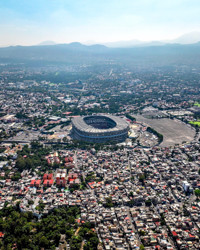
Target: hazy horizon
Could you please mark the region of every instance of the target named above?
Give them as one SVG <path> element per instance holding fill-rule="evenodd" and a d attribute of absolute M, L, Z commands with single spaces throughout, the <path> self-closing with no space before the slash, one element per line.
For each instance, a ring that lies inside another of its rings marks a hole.
<path fill-rule="evenodd" d="M 8 0 L 0 2 L 0 16 L 1 14 L 0 27 L 1 37 L 0 42 L 0 46 L 19 45 L 31 45 L 38 44 L 44 41 L 53 41 L 57 43 L 68 43 L 72 42 L 91 43 L 106 43 L 120 41 L 140 40 L 143 41 L 154 41 L 173 40 L 184 34 L 196 31 L 200 31 L 200 6 L 198 0 L 169 0 L 165 3 L 158 0 L 142 0 L 134 2 L 130 0 L 121 1 L 119 0 L 102 1 L 80 0 L 75 1 L 63 0 Z"/>

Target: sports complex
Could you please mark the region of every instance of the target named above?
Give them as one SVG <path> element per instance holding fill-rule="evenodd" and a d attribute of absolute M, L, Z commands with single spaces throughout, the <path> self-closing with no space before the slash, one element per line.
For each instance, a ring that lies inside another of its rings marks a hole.
<path fill-rule="evenodd" d="M 122 142 L 127 138 L 129 129 L 129 124 L 123 119 L 117 116 L 115 116 L 108 114 L 98 114 L 100 115 L 96 115 L 86 116 L 76 117 L 72 119 L 72 135 L 74 139 L 83 141 L 88 142 L 96 143 L 113 142 Z"/>

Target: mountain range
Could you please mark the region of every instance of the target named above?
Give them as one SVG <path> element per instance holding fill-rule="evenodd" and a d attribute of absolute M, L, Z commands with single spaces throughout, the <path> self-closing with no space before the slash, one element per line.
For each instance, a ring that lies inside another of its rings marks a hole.
<path fill-rule="evenodd" d="M 101 43 L 101 44 L 111 48 L 124 48 L 137 47 L 156 46 L 160 46 L 168 44 L 177 44 L 175 43 L 182 44 L 191 44 L 195 43 L 200 42 L 200 32 L 199 32 L 195 31 L 197 32 L 192 32 L 185 34 L 184 34 L 179 37 L 175 39 L 170 40 L 150 41 L 143 41 L 135 39 L 133 40 L 123 41 L 109 42 L 105 43 Z M 44 41 L 37 45 L 55 45 L 57 44 L 53 41 Z M 96 43 L 93 41 L 89 41 L 82 44 L 89 45 L 93 45 Z"/>
<path fill-rule="evenodd" d="M 13 62 L 17 63 L 43 65 L 51 63 L 61 64 L 62 63 L 72 64 L 99 63 L 122 63 L 127 65 L 147 67 L 154 66 L 188 65 L 200 65 L 200 43 L 190 44 L 170 44 L 146 46 L 137 46 L 129 48 L 110 48 L 103 45 L 85 45 L 75 42 L 77 43 L 51 45 L 33 46 L 9 46 L 11 47 L 0 48 L 0 63 L 9 63 Z"/>
<path fill-rule="evenodd" d="M 149 41 L 147 42 L 138 40 L 120 41 L 107 43 L 103 44 L 109 47 L 113 47 L 117 48 L 124 47 L 134 47 L 138 46 L 142 47 L 147 46 L 160 46 L 168 44 L 193 44 L 199 42 L 200 42 L 200 32 L 192 32 L 185 34 L 175 39 L 169 40 L 153 41 Z"/>

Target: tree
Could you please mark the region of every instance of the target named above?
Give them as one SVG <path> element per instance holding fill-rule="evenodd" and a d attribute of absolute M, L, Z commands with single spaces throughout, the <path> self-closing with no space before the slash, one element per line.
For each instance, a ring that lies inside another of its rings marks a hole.
<path fill-rule="evenodd" d="M 19 156 L 16 162 L 16 167 L 19 171 L 23 171 L 25 168 L 25 164 L 26 166 L 24 158 L 21 156 Z"/>
<path fill-rule="evenodd" d="M 128 201 L 127 205 L 131 207 L 133 207 L 135 203 L 133 199 L 129 200 L 131 201 Z"/>
<path fill-rule="evenodd" d="M 16 118 L 21 119 L 27 119 L 28 118 L 27 115 L 21 112 L 17 112 L 19 113 L 16 113 Z"/>
<path fill-rule="evenodd" d="M 195 192 L 196 197 L 197 195 L 197 198 L 200 197 L 200 189 L 196 189 Z"/>
<path fill-rule="evenodd" d="M 108 208 L 110 208 L 114 206 L 112 200 L 111 196 L 110 198 L 109 196 L 107 199 L 106 197 L 106 202 L 104 206 Z"/>
<path fill-rule="evenodd" d="M 69 207 L 64 206 L 59 208 L 54 209 L 47 214 L 42 217 L 40 221 L 36 219 L 31 212 L 25 212 L 23 213 L 19 212 L 19 207 L 6 207 L 0 210 L 0 231 L 4 232 L 4 236 L 3 241 L 0 241 L 3 244 L 2 249 L 12 249 L 15 243 L 16 249 L 42 249 L 40 248 L 49 249 L 55 249 L 59 244 L 61 234 L 66 234 L 66 238 L 67 242 L 70 242 L 70 249 L 80 249 L 82 240 L 85 240 L 85 244 L 89 247 L 88 249 L 94 250 L 97 249 L 98 242 L 98 238 L 96 233 L 91 229 L 94 225 L 86 222 L 84 225 L 80 226 L 80 230 L 78 235 L 76 237 L 74 234 L 77 228 L 77 224 L 71 224 L 80 213 L 80 208 L 75 206 Z M 40 207 L 42 204 L 40 201 Z"/>
<path fill-rule="evenodd" d="M 29 158 L 28 157 L 25 161 L 25 165 L 26 169 L 29 169 L 33 168 L 34 165 L 32 160 Z"/>
<path fill-rule="evenodd" d="M 144 185 L 145 175 L 143 174 L 142 173 L 139 177 L 139 181 L 142 182 L 143 186 Z"/>
<path fill-rule="evenodd" d="M 132 190 L 129 194 L 129 197 L 133 197 L 133 192 Z"/>
<path fill-rule="evenodd" d="M 140 250 L 145 250 L 145 248 L 143 244 L 140 245 Z"/>
<path fill-rule="evenodd" d="M 75 223 L 75 218 L 72 216 L 71 215 L 68 219 L 68 223 L 73 224 Z"/>
<path fill-rule="evenodd" d="M 42 236 L 40 239 L 39 243 L 40 247 L 43 247 L 48 248 L 49 244 L 49 242 L 45 236 Z"/>
<path fill-rule="evenodd" d="M 63 137 L 63 142 L 67 142 L 67 138 L 65 137 Z"/>
<path fill-rule="evenodd" d="M 11 177 L 12 181 L 19 181 L 17 180 L 21 179 L 21 175 L 20 172 L 16 172 L 14 175 L 14 176 Z"/>
<path fill-rule="evenodd" d="M 145 205 L 147 206 L 151 206 L 152 203 L 150 199 L 149 199 L 145 201 Z"/>
<path fill-rule="evenodd" d="M 96 250 L 99 243 L 98 237 L 94 236 L 95 237 L 92 237 L 89 239 L 88 240 L 84 246 L 84 250 Z"/>
<path fill-rule="evenodd" d="M 40 201 L 38 206 L 35 208 L 40 212 L 42 212 L 44 210 L 45 204 L 41 201 Z"/>
<path fill-rule="evenodd" d="M 142 230 L 141 230 L 138 232 L 140 236 L 145 236 L 146 234 L 146 232 Z"/>
<path fill-rule="evenodd" d="M 75 250 L 80 249 L 82 240 L 83 239 L 79 236 L 73 236 L 71 239 L 70 244 L 70 248 L 73 250 Z"/>
<path fill-rule="evenodd" d="M 35 204 L 34 203 L 34 201 L 32 200 L 28 200 L 28 204 L 31 205 Z"/>

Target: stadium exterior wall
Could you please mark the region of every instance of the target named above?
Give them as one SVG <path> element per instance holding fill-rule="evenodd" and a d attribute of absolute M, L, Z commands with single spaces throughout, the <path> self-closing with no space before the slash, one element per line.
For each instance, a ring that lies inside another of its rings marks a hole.
<path fill-rule="evenodd" d="M 128 135 L 129 127 L 128 123 L 124 120 L 121 118 L 116 116 L 108 115 L 103 114 L 103 115 L 88 116 L 82 117 L 76 117 L 72 119 L 72 135 L 74 139 L 83 141 L 87 142 L 96 143 L 117 142 L 116 143 L 125 141 Z M 90 118 L 92 122 L 95 126 L 95 119 L 98 121 L 96 122 L 104 125 L 103 122 L 105 122 L 106 123 L 104 124 L 109 126 L 112 120 L 115 125 L 110 128 L 103 128 L 103 129 L 95 127 L 90 124 L 86 123 L 86 121 L 90 121 Z"/>

